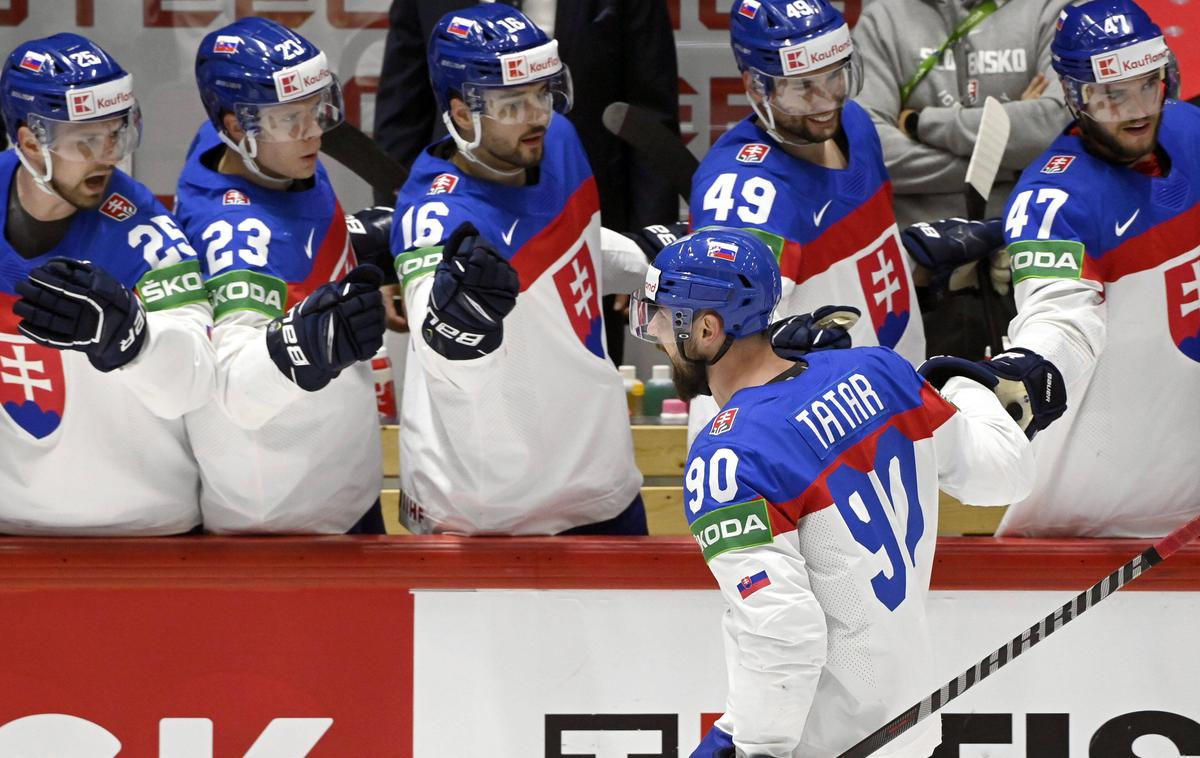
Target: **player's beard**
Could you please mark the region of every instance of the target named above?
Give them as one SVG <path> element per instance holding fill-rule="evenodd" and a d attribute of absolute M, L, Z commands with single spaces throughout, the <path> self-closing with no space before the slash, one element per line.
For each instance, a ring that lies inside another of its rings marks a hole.
<path fill-rule="evenodd" d="M 1080 127 L 1088 147 L 1091 152 L 1098 154 L 1103 158 L 1122 165 L 1129 165 L 1148 155 L 1153 152 L 1158 143 L 1158 136 L 1162 121 L 1161 112 L 1152 117 L 1152 135 L 1148 149 L 1132 149 L 1122 144 L 1118 138 L 1108 131 L 1097 125 L 1090 124 L 1086 116 L 1080 119 Z"/>
<path fill-rule="evenodd" d="M 544 154 L 546 127 L 538 126 L 529 129 L 518 138 L 511 148 L 500 150 L 497 146 L 485 145 L 489 153 L 508 167 L 515 168 L 528 169 L 540 165 Z M 523 145 L 522 140 L 540 135 L 543 139 L 540 144 L 533 148 L 527 148 Z"/>
<path fill-rule="evenodd" d="M 818 144 L 833 138 L 841 127 L 841 108 L 832 111 L 833 116 L 829 123 L 818 127 L 811 124 L 809 116 L 787 116 L 775 111 L 776 128 L 785 138 L 793 139 L 797 142 L 812 144 Z"/>
<path fill-rule="evenodd" d="M 60 183 L 58 179 L 52 177 L 50 183 L 53 189 L 65 200 L 79 210 L 91 210 L 100 206 L 105 197 L 105 192 L 111 182 L 112 176 L 111 171 L 104 179 L 102 184 L 98 184 L 99 190 L 87 186 L 89 175 L 69 187 Z"/>
<path fill-rule="evenodd" d="M 698 396 L 711 394 L 707 376 L 707 365 L 706 361 L 688 359 L 677 353 L 670 356 L 673 368 L 672 375 L 673 382 L 679 398 L 688 401 Z"/>

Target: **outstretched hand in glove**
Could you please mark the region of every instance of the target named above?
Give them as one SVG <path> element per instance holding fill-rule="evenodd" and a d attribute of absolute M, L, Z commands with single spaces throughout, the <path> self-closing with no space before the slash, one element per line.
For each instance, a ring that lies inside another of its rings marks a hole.
<path fill-rule="evenodd" d="M 484 239 L 470 222 L 465 222 L 454 230 L 443 246 L 443 258 L 435 272 L 428 313 L 422 328 L 422 335 L 433 350 L 450 360 L 466 360 L 489 354 L 499 347 L 503 338 L 503 319 L 514 309 L 519 289 L 519 279 L 516 271 L 491 243 Z"/>
<path fill-rule="evenodd" d="M 344 369 L 358 361 L 369 360 L 381 347 L 385 324 L 380 289 L 382 272 L 374 265 L 364 264 L 355 268 L 339 281 L 323 285 L 268 326 L 266 340 L 270 357 L 282 373 L 303 389 L 310 392 L 322 389 Z"/>
<path fill-rule="evenodd" d="M 137 296 L 104 270 L 87 261 L 57 257 L 32 270 L 25 281 L 16 283 L 15 290 L 22 297 L 14 304 L 13 312 L 23 320 L 18 325 L 19 330 L 34 341 L 50 347 L 83 351 L 97 371 L 107 372 L 125 366 L 137 356 L 148 335 L 145 311 Z"/>
<path fill-rule="evenodd" d="M 768 328 L 773 349 L 778 356 L 790 360 L 797 360 L 808 353 L 828 349 L 838 349 L 852 347 L 849 331 L 861 315 L 859 309 L 849 306 L 836 306 L 828 305 L 817 309 L 813 313 L 790 316 L 772 323 Z"/>

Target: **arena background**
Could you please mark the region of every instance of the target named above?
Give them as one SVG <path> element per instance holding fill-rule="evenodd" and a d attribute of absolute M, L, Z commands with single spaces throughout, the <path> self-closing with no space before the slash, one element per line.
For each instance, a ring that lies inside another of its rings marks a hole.
<path fill-rule="evenodd" d="M 135 88 L 143 110 L 145 126 L 142 145 L 134 157 L 133 174 L 159 195 L 171 195 L 191 137 L 204 116 L 196 91 L 192 70 L 195 49 L 204 34 L 242 16 L 262 15 L 294 27 L 326 51 L 345 88 L 348 120 L 369 130 L 373 121 L 374 101 L 384 43 L 388 0 L 0 0 L 0 48 L 6 53 L 21 41 L 71 29 L 93 38 L 113 54 L 134 76 Z M 716 137 L 748 111 L 728 46 L 727 20 L 731 0 L 667 0 L 676 30 L 680 77 L 680 117 L 689 147 L 700 157 Z M 1200 43 L 1200 0 L 1142 0 L 1142 4 L 1163 24 L 1186 72 L 1195 72 L 1200 53 L 1188 45 Z M 339 165 L 328 161 L 342 205 L 350 211 L 371 203 L 368 187 Z M 888 0 L 846 0 L 842 5 L 850 23 L 856 21 L 863 3 Z M 1195 73 L 1190 82 L 1185 75 L 1185 90 L 1190 97 L 1198 91 Z"/>

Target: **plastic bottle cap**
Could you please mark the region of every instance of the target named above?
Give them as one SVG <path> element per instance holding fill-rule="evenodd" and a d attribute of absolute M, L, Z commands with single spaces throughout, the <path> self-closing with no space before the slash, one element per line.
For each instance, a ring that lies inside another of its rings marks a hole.
<path fill-rule="evenodd" d="M 633 385 L 630 390 L 630 393 L 635 396 L 641 396 L 645 394 L 645 385 L 639 382 L 639 383 Z"/>
<path fill-rule="evenodd" d="M 652 366 L 652 381 L 664 380 L 671 381 L 672 377 L 670 365 L 663 364 L 660 364 Z"/>
<path fill-rule="evenodd" d="M 683 400 L 676 398 L 663 399 L 662 412 L 664 415 L 669 413 L 674 414 L 682 414 L 686 415 L 688 412 L 688 406 Z"/>
<path fill-rule="evenodd" d="M 632 365 L 622 365 L 618 367 L 619 373 L 623 379 L 630 380 L 637 380 L 636 371 L 636 366 Z"/>

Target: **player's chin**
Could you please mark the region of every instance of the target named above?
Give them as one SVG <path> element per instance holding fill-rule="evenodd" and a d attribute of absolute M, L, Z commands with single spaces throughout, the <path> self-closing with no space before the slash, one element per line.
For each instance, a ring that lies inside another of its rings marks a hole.
<path fill-rule="evenodd" d="M 815 141 L 828 139 L 834 136 L 840 124 L 840 110 L 835 109 L 821 113 L 807 115 L 803 119 L 804 131 L 813 136 Z"/>

